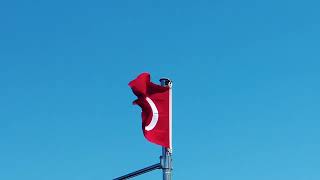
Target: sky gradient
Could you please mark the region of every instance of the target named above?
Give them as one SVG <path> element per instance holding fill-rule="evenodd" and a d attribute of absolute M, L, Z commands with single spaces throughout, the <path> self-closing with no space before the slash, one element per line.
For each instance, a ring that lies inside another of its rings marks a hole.
<path fill-rule="evenodd" d="M 150 72 L 153 82 L 157 83 L 162 76 L 173 80 L 173 156 L 174 164 L 173 179 L 182 180 L 212 179 L 219 180 L 320 180 L 320 115 L 319 111 L 320 103 L 320 20 L 319 1 L 276 0 L 264 1 L 243 0 L 209 1 L 166 1 L 143 0 L 139 1 L 62 1 L 15 0 L 0 1 L 0 180 L 108 180 L 158 162 L 162 149 L 144 139 L 141 128 L 140 108 L 131 104 L 135 98 L 127 83 L 143 72 Z M 135 178 L 138 180 L 161 179 L 161 171 L 157 171 Z"/>

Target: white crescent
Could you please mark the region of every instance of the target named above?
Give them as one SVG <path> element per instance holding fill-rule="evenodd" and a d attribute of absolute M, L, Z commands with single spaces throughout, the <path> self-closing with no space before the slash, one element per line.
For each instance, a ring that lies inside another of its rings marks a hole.
<path fill-rule="evenodd" d="M 150 121 L 149 125 L 145 126 L 145 130 L 149 131 L 153 129 L 156 125 L 158 121 L 159 117 L 158 109 L 157 108 L 153 101 L 148 97 L 146 97 L 146 99 L 152 110 L 152 114 L 153 114 L 151 122 Z"/>

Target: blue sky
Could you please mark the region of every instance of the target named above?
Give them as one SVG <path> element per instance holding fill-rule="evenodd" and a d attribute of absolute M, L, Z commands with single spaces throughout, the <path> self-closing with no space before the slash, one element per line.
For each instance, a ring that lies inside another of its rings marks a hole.
<path fill-rule="evenodd" d="M 161 148 L 144 140 L 141 129 L 140 108 L 131 104 L 135 98 L 127 84 L 140 73 L 146 71 L 151 73 L 154 82 L 163 77 L 169 77 L 174 81 L 173 112 L 174 179 L 265 180 L 320 180 L 320 130 L 320 93 L 320 60 L 320 14 L 318 1 L 255 1 L 251 0 L 203 1 L 80 1 L 18 1 L 0 1 L 0 179 L 7 180 L 31 179 L 36 180 L 95 180 L 110 179 L 157 162 L 161 152 Z M 161 179 L 161 170 L 135 178 L 139 180 Z"/>

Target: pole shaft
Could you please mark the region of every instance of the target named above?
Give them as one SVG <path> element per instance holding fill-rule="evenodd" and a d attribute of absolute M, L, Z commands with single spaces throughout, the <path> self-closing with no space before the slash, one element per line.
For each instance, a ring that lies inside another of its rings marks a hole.
<path fill-rule="evenodd" d="M 163 173 L 163 180 L 172 180 L 172 153 L 171 149 L 163 147 L 162 148 L 161 165 L 161 166 Z M 169 79 L 165 78 L 161 78 L 163 79 L 160 79 L 161 86 L 168 86 L 171 88 L 172 83 Z M 171 127 L 170 128 L 170 142 L 171 140 Z M 170 122 L 170 126 L 171 126 L 171 122 Z M 170 88 L 170 92 L 171 93 L 171 90 Z M 171 121 L 171 119 L 169 120 Z M 171 102 L 171 99 L 170 100 Z M 171 104 L 170 105 L 171 107 Z M 170 110 L 171 112 L 171 109 Z"/>
<path fill-rule="evenodd" d="M 161 160 L 163 175 L 163 180 L 171 180 L 172 170 L 172 160 L 170 150 L 167 148 L 163 147 L 162 150 L 162 162 Z"/>

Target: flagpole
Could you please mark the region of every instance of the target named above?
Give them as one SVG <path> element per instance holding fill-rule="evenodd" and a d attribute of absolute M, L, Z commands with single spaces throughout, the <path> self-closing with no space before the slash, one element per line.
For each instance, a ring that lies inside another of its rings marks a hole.
<path fill-rule="evenodd" d="M 161 168 L 163 172 L 163 180 L 171 180 L 172 174 L 172 149 L 162 147 L 162 156 L 160 157 L 161 161 Z M 169 113 L 170 113 L 169 117 L 170 121 L 169 123 L 170 139 L 170 145 L 172 140 L 172 138 L 171 140 L 172 134 L 172 121 L 171 123 L 172 117 L 172 109 L 171 111 L 172 105 L 172 88 L 172 81 L 166 78 L 161 78 L 160 80 L 161 86 L 169 86 L 170 88 L 170 103 L 169 107 L 170 109 Z"/>

